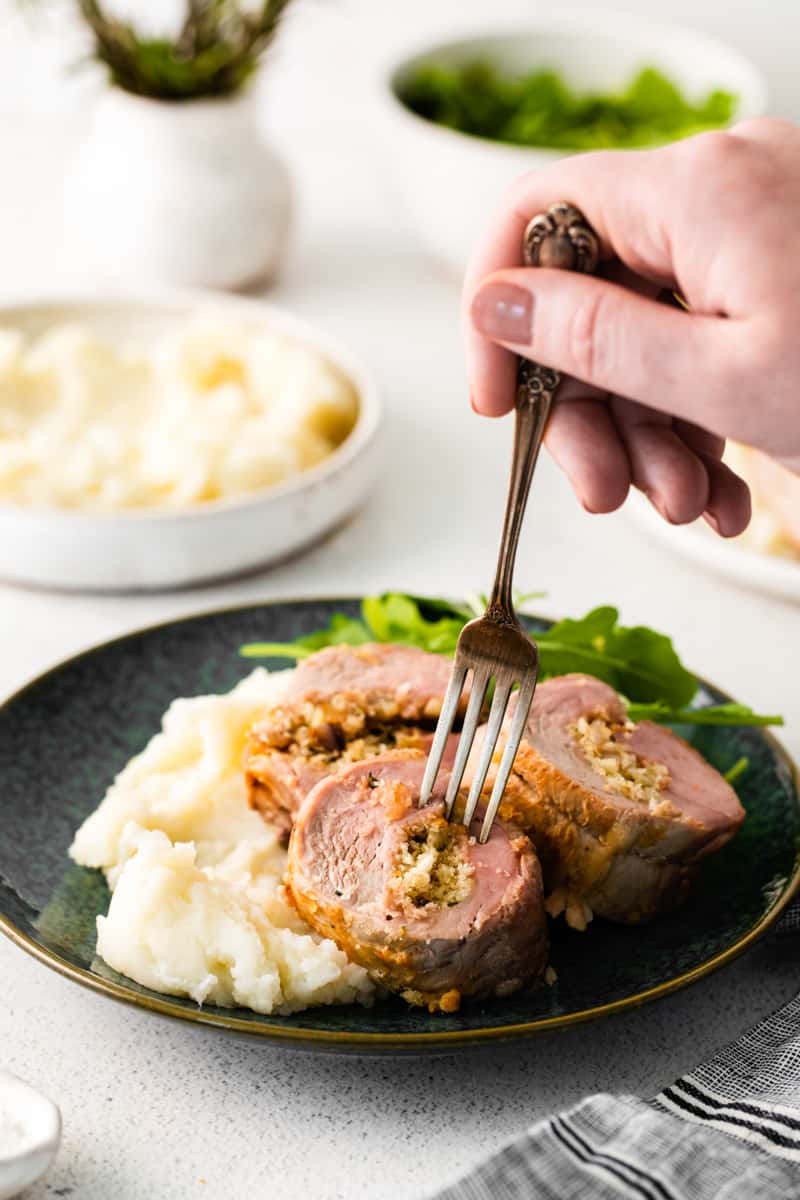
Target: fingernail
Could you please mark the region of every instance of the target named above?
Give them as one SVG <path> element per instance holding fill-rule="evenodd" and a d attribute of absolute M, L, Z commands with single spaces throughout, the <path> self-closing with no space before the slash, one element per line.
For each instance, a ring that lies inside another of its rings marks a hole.
<path fill-rule="evenodd" d="M 474 412 L 479 414 L 480 412 L 477 406 L 474 395 L 471 391 L 469 397 L 470 406 Z"/>
<path fill-rule="evenodd" d="M 716 514 L 709 510 L 703 513 L 703 517 L 719 536 L 725 539 L 735 537 L 741 532 L 737 523 L 727 520 L 721 520 Z"/>
<path fill-rule="evenodd" d="M 654 492 L 649 492 L 648 498 L 653 506 L 668 523 L 674 523 L 665 502 L 659 494 Z"/>
<path fill-rule="evenodd" d="M 528 291 L 515 285 L 497 281 L 484 284 L 473 297 L 471 308 L 471 320 L 476 330 L 493 339 L 518 344 L 526 344 L 530 339 L 532 330 L 533 298 Z"/>

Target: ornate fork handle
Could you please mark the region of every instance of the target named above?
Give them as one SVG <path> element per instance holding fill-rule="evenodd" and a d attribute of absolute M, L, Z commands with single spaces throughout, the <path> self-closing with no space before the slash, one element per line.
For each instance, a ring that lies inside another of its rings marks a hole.
<path fill-rule="evenodd" d="M 538 677 L 538 650 L 534 641 L 524 633 L 514 613 L 512 598 L 513 571 L 529 489 L 551 404 L 559 383 L 557 371 L 522 359 L 518 370 L 513 460 L 496 576 L 486 614 L 465 624 L 458 638 L 453 666 L 421 784 L 419 802 L 422 807 L 429 802 L 469 675 L 469 695 L 444 797 L 445 816 L 451 818 L 475 740 L 490 682 L 494 682 L 494 690 L 463 813 L 464 826 L 471 828 L 502 732 L 504 742 L 478 839 L 483 843 L 488 839 L 524 732 Z M 528 265 L 543 265 L 564 269 L 593 270 L 598 260 L 598 241 L 580 213 L 570 205 L 560 203 L 530 222 L 525 235 L 524 256 Z M 503 729 L 513 691 L 517 697 L 507 730 Z"/>
<path fill-rule="evenodd" d="M 499 624 L 518 624 L 513 609 L 513 574 L 523 520 L 532 478 L 553 400 L 560 382 L 558 371 L 520 358 L 517 381 L 515 426 L 511 472 L 497 569 L 486 615 Z M 559 203 L 532 219 L 526 229 L 523 240 L 523 252 L 526 265 L 555 267 L 593 273 L 599 260 L 599 243 L 596 235 L 580 211 L 572 205 Z"/>

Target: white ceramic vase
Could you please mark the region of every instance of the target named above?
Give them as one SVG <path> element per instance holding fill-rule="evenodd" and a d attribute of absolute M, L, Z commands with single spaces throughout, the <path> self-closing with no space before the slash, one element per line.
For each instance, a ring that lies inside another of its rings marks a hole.
<path fill-rule="evenodd" d="M 150 100 L 112 88 L 99 97 L 90 127 L 66 184 L 65 200 L 69 224 L 101 276 L 117 283 L 160 283 L 217 288 L 235 288 L 270 279 L 276 272 L 287 241 L 291 197 L 288 175 L 282 162 L 263 144 L 256 118 L 253 92 L 247 91 L 230 97 L 175 101 Z"/>

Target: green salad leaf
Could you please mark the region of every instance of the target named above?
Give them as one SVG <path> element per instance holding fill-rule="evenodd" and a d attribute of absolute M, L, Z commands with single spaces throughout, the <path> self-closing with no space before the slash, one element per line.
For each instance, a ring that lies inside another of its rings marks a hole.
<path fill-rule="evenodd" d="M 783 718 L 778 715 L 768 715 L 756 714 L 750 707 L 737 703 L 729 702 L 695 709 L 686 707 L 674 708 L 664 703 L 656 701 L 649 703 L 629 703 L 629 716 L 632 721 L 649 720 L 661 723 L 718 726 L 742 725 L 760 727 L 783 724 Z"/>
<path fill-rule="evenodd" d="M 442 615 L 433 620 L 426 619 L 421 613 L 419 604 L 413 597 L 397 594 L 390 594 L 385 597 L 374 596 L 365 598 L 362 608 L 365 623 L 378 641 L 391 642 L 416 646 L 431 652 L 449 655 L 453 654 L 460 631 L 464 624 L 464 615 Z"/>
<path fill-rule="evenodd" d="M 341 614 L 333 614 L 328 628 L 304 636 L 291 643 L 253 643 L 241 647 L 240 654 L 245 657 L 259 658 L 266 657 L 282 657 L 300 660 L 325 647 L 340 644 L 357 645 L 375 641 L 376 637 L 368 629 L 363 622 Z"/>
<path fill-rule="evenodd" d="M 781 716 L 756 714 L 749 707 L 731 702 L 699 708 L 688 707 L 697 693 L 697 680 L 681 662 L 669 637 L 646 626 L 620 626 L 617 608 L 602 605 L 579 619 L 564 619 L 535 634 L 540 656 L 540 680 L 572 672 L 588 673 L 610 684 L 626 698 L 632 721 L 646 719 L 669 724 L 760 726 L 784 724 Z M 253 643 L 240 647 L 240 654 L 249 658 L 290 658 L 299 660 L 329 645 L 358 645 L 375 641 L 408 645 L 452 657 L 463 624 L 483 611 L 483 597 L 461 606 L 442 599 L 393 593 L 366 597 L 361 603 L 361 618 L 334 613 L 328 627 L 287 643 Z M 541 592 L 515 597 L 517 606 Z"/>
<path fill-rule="evenodd" d="M 738 759 L 736 763 L 727 771 L 723 774 L 725 779 L 731 785 L 745 773 L 749 766 L 749 759 L 745 756 Z"/>
<path fill-rule="evenodd" d="M 476 60 L 452 67 L 434 63 L 421 64 L 399 88 L 399 97 L 413 112 L 436 123 L 471 135 L 516 144 L 572 150 L 655 145 L 728 124 L 736 112 L 736 96 L 717 88 L 696 103 L 686 98 L 672 80 L 652 67 L 642 68 L 619 93 L 578 93 L 554 70 L 544 68 L 516 78 L 502 73 L 488 61 Z"/>
<path fill-rule="evenodd" d="M 628 627 L 620 626 L 618 610 L 608 605 L 594 609 L 581 620 L 564 619 L 536 638 L 539 649 L 542 677 L 582 671 L 604 680 L 632 701 L 648 701 L 654 698 L 674 706 L 684 706 L 692 700 L 697 686 L 694 676 L 683 666 L 668 637 L 644 626 Z"/>

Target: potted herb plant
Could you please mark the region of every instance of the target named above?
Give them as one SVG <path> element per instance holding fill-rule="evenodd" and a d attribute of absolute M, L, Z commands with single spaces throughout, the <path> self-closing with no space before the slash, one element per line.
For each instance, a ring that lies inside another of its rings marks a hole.
<path fill-rule="evenodd" d="M 286 241 L 290 204 L 289 180 L 282 162 L 262 143 L 255 116 L 251 83 L 263 53 L 271 43 L 290 0 L 263 0 L 255 6 L 234 0 L 189 0 L 176 36 L 144 36 L 134 26 L 109 14 L 98 0 L 79 0 L 79 10 L 91 36 L 94 57 L 106 66 L 111 86 L 100 95 L 88 133 L 67 183 L 67 204 L 72 226 L 92 256 L 115 280 L 158 281 L 181 285 L 235 288 L 272 277 Z"/>

